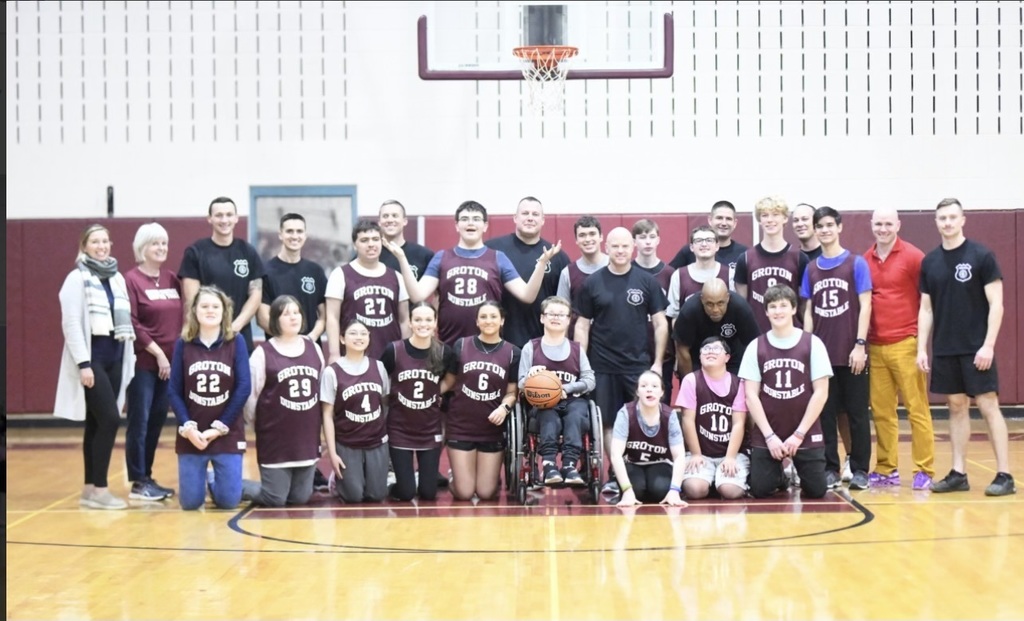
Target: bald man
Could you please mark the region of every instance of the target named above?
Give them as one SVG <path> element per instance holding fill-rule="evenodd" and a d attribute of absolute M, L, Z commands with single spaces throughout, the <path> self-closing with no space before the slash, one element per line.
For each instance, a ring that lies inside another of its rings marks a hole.
<path fill-rule="evenodd" d="M 634 240 L 631 230 L 618 226 L 607 234 L 606 251 L 609 258 L 608 265 L 596 271 L 587 278 L 576 301 L 578 314 L 574 337 L 586 352 L 596 376 L 597 385 L 591 396 L 600 408 L 605 432 L 605 448 L 610 447 L 614 417 L 623 404 L 634 399 L 638 378 L 643 371 L 650 369 L 660 374 L 668 338 L 668 326 L 665 314 L 667 299 L 658 281 L 644 270 L 633 268 Z M 648 321 L 653 324 L 653 344 L 649 340 Z"/>
<path fill-rule="evenodd" d="M 704 340 L 710 337 L 721 337 L 728 345 L 730 350 L 737 353 L 727 362 L 727 369 L 734 374 L 738 372 L 742 355 L 749 343 L 758 337 L 760 333 L 751 307 L 743 297 L 735 292 L 730 292 L 725 281 L 720 278 L 713 278 L 704 283 L 699 295 L 694 295 L 684 302 L 674 323 L 673 334 L 677 356 L 677 376 L 681 378 L 693 371 L 693 360 L 700 360 L 699 349 Z"/>
<path fill-rule="evenodd" d="M 869 476 L 871 486 L 899 486 L 901 482 L 898 467 L 898 444 L 897 393 L 902 395 L 911 428 L 911 456 L 914 463 L 913 490 L 928 490 L 934 476 L 934 434 L 926 386 L 926 376 L 916 365 L 918 341 L 918 315 L 920 307 L 919 277 L 924 256 L 922 251 L 899 237 L 900 223 L 898 212 L 892 208 L 882 208 L 873 212 L 871 226 L 876 242 L 864 255 L 870 269 L 872 282 L 872 307 L 868 335 L 870 402 L 876 429 L 876 466 Z"/>

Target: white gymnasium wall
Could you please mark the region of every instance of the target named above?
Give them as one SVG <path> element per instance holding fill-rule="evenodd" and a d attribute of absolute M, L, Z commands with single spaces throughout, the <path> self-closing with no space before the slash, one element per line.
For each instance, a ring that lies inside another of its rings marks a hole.
<path fill-rule="evenodd" d="M 542 197 L 550 212 L 704 212 L 714 200 L 728 197 L 744 209 L 766 193 L 853 210 L 880 204 L 928 210 L 943 196 L 958 195 L 969 208 L 1024 208 L 1024 2 L 644 2 L 631 5 L 675 15 L 676 75 L 670 80 L 569 81 L 565 114 L 542 121 L 525 108 L 520 82 L 423 82 L 416 75 L 416 19 L 433 5 L 415 2 L 7 2 L 7 218 L 103 217 L 107 185 L 115 186 L 117 216 L 200 216 L 214 195 L 234 196 L 244 211 L 252 185 L 356 185 L 360 213 L 373 215 L 383 198 L 400 198 L 414 214 L 447 214 L 469 197 L 501 212 L 526 193 Z M 494 12 L 496 2 L 465 3 L 466 12 Z"/>

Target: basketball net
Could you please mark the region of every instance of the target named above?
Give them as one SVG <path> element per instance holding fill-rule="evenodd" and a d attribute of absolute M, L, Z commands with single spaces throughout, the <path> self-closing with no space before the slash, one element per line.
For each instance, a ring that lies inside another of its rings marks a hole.
<path fill-rule="evenodd" d="M 522 73 L 528 87 L 529 104 L 534 113 L 555 112 L 563 109 L 566 76 L 568 69 L 568 60 L 578 54 L 578 48 L 567 46 L 526 46 L 515 48 L 512 53 L 522 61 Z"/>

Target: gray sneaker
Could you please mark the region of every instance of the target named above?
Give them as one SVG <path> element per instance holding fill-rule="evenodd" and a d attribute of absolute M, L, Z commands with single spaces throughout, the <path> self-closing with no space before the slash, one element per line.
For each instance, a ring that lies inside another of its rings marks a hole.
<path fill-rule="evenodd" d="M 868 475 L 866 472 L 858 470 L 854 472 L 849 483 L 849 488 L 855 490 L 864 490 L 869 488 L 870 484 Z"/>
<path fill-rule="evenodd" d="M 1016 493 L 1015 483 L 1011 474 L 999 472 L 991 484 L 985 489 L 985 495 L 990 496 L 1002 496 Z"/>
<path fill-rule="evenodd" d="M 84 507 L 95 509 L 114 510 L 119 510 L 126 509 L 128 505 L 125 501 L 111 494 L 107 488 L 82 497 L 79 504 Z"/>
<path fill-rule="evenodd" d="M 932 487 L 932 492 L 937 493 L 943 493 L 961 491 L 969 491 L 970 488 L 967 475 L 951 469 L 951 470 L 943 479 L 933 482 Z"/>
<path fill-rule="evenodd" d="M 839 473 L 831 471 L 826 471 L 825 479 L 827 488 L 832 489 L 837 489 L 842 486 L 842 482 Z"/>

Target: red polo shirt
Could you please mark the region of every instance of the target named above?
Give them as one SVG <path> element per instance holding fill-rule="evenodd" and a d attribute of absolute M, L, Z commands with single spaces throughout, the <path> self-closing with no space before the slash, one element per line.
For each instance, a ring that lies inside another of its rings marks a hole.
<path fill-rule="evenodd" d="M 924 253 L 913 245 L 897 237 L 892 249 L 884 262 L 877 256 L 877 242 L 864 255 L 870 270 L 873 287 L 872 292 L 872 308 L 868 338 L 869 343 L 877 345 L 889 345 L 917 335 L 918 314 L 920 306 L 919 277 Z"/>

